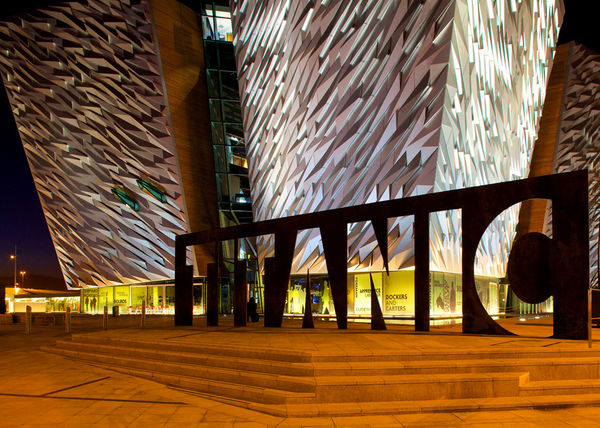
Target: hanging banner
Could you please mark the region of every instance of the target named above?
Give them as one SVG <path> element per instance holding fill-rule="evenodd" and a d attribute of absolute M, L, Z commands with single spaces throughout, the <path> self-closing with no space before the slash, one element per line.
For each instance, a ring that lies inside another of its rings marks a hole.
<path fill-rule="evenodd" d="M 369 274 L 358 274 L 354 276 L 354 310 L 355 314 L 371 314 L 371 287 Z M 382 295 L 382 273 L 372 273 L 375 290 L 380 304 L 382 304 L 381 294 Z"/>
<path fill-rule="evenodd" d="M 384 314 L 395 315 L 414 315 L 414 271 L 398 271 L 396 272 L 390 272 L 389 276 L 383 275 L 385 283 L 384 302 L 382 309 Z"/>

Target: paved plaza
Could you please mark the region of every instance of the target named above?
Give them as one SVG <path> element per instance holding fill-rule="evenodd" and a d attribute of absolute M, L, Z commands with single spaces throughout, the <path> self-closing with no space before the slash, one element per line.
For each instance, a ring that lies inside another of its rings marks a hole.
<path fill-rule="evenodd" d="M 286 418 L 267 415 L 232 405 L 201 394 L 181 390 L 40 351 L 41 346 L 53 344 L 55 340 L 66 336 L 59 326 L 35 326 L 32 336 L 25 335 L 23 324 L 0 325 L 0 426 L 135 426 L 261 427 L 266 426 L 459 426 L 553 427 L 558 426 L 593 427 L 600 426 L 600 407 L 581 407 L 576 404 L 557 409 L 525 409 L 517 410 L 425 413 L 343 417 Z M 459 326 L 435 327 L 428 333 L 414 333 L 409 327 L 392 326 L 385 332 L 370 332 L 367 324 L 350 323 L 348 331 L 337 331 L 331 323 L 317 323 L 317 329 L 307 332 L 298 328 L 301 321 L 286 321 L 283 329 L 266 329 L 258 325 L 234 329 L 227 319 L 221 322 L 221 327 L 208 329 L 201 325 L 185 328 L 162 327 L 113 329 L 96 333 L 112 337 L 152 339 L 168 342 L 203 342 L 213 344 L 252 344 L 257 347 L 273 346 L 301 351 L 326 352 L 333 349 L 371 352 L 375 349 L 390 350 L 418 350 L 440 348 L 525 346 L 536 347 L 587 348 L 587 342 L 543 338 L 552 332 L 545 320 L 529 319 L 525 322 L 512 321 L 511 329 L 519 333 L 521 337 L 465 336 L 459 333 Z M 600 347 L 600 331 L 594 331 L 597 339 L 593 347 Z M 88 325 L 85 333 L 94 329 Z"/>

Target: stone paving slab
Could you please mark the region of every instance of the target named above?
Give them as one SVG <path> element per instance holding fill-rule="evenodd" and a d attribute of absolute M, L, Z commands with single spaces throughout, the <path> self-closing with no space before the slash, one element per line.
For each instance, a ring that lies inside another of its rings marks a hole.
<path fill-rule="evenodd" d="M 409 413 L 369 416 L 296 418 L 276 417 L 220 402 L 209 397 L 191 393 L 39 351 L 40 346 L 53 344 L 56 339 L 67 337 L 59 328 L 34 326 L 34 335 L 26 336 L 22 325 L 1 325 L 0 330 L 0 426 L 97 426 L 126 427 L 183 426 L 211 427 L 320 426 L 404 426 L 408 427 L 431 426 L 454 426 L 567 427 L 600 426 L 600 406 L 551 409 L 508 409 L 489 411 L 458 411 L 442 413 Z M 587 342 L 539 338 L 551 334 L 551 326 L 531 326 L 513 321 L 511 328 L 526 337 L 466 336 L 459 334 L 459 327 L 433 328 L 430 333 L 413 333 L 409 327 L 391 326 L 387 332 L 370 333 L 368 324 L 358 325 L 351 323 L 351 328 L 344 332 L 337 331 L 332 323 L 316 323 L 318 328 L 311 332 L 304 332 L 297 327 L 301 321 L 287 321 L 283 329 L 266 329 L 254 325 L 236 330 L 224 321 L 222 327 L 209 331 L 200 324 L 188 328 L 122 329 L 96 333 L 105 336 L 183 342 L 261 346 L 315 352 L 370 352 L 378 346 L 388 351 L 469 348 L 512 348 L 521 346 L 578 350 L 587 349 Z M 600 349 L 600 330 L 595 330 L 594 348 Z"/>

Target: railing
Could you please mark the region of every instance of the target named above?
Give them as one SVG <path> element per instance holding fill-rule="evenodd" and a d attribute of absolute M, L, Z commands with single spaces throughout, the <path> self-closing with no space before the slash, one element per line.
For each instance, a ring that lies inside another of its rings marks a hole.
<path fill-rule="evenodd" d="M 119 315 L 118 310 L 113 310 L 111 314 L 107 305 L 100 314 L 73 313 L 69 308 L 63 313 L 34 313 L 28 305 L 25 313 L 10 313 L 0 317 L 0 325 L 21 325 L 20 329 L 24 327 L 26 335 L 31 335 L 38 331 L 57 328 L 64 329 L 66 334 L 71 334 L 74 330 L 78 332 L 88 332 L 102 330 L 140 327 L 138 328 L 171 326 L 173 322 L 173 315 L 168 314 L 154 315 L 147 315 L 145 310 L 138 314 L 129 314 Z"/>

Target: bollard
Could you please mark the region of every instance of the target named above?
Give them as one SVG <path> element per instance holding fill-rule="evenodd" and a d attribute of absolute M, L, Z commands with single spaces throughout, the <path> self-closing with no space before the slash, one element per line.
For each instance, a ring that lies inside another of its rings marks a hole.
<path fill-rule="evenodd" d="M 65 333 L 70 334 L 71 332 L 71 308 L 69 307 L 66 308 L 65 319 Z"/>
<path fill-rule="evenodd" d="M 146 304 L 145 300 L 142 300 L 142 304 L 140 322 L 140 327 L 143 328 L 145 327 L 146 306 Z"/>
<path fill-rule="evenodd" d="M 25 320 L 26 332 L 29 336 L 30 335 L 32 330 L 32 311 L 31 306 L 26 306 L 26 316 Z"/>
<path fill-rule="evenodd" d="M 103 329 L 106 330 L 108 329 L 108 308 L 105 304 L 104 308 L 103 319 Z"/>

